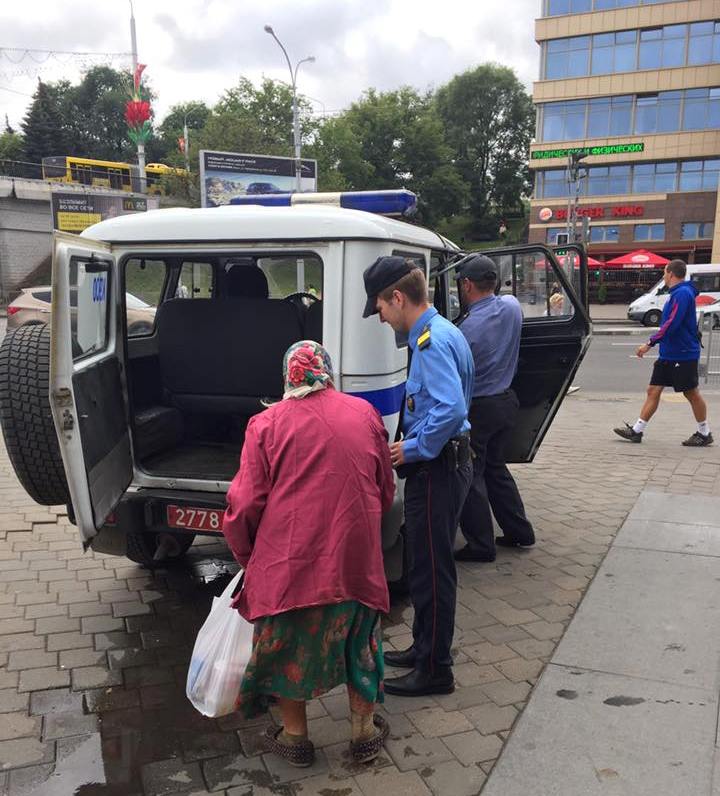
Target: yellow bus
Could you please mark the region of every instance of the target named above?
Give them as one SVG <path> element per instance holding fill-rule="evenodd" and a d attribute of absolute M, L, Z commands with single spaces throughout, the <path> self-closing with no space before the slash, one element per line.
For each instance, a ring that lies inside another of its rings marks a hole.
<path fill-rule="evenodd" d="M 140 192 L 139 171 L 137 165 L 127 163 L 68 156 L 50 156 L 42 159 L 43 179 L 55 182 L 70 183 L 133 192 Z M 162 178 L 168 175 L 186 176 L 185 169 L 172 168 L 163 164 L 154 163 L 146 165 L 146 174 L 147 194 L 164 194 Z"/>

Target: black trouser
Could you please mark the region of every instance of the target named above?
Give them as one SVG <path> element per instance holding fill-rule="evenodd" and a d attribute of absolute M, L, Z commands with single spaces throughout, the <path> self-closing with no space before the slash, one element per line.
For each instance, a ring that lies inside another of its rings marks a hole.
<path fill-rule="evenodd" d="M 439 668 L 452 665 L 451 650 L 454 628 L 457 580 L 453 551 L 460 512 L 472 477 L 469 447 L 465 439 L 460 456 L 453 462 L 443 455 L 433 460 L 409 466 L 404 496 L 406 539 L 408 546 L 410 595 L 414 610 L 413 635 L 417 669 L 435 674 Z"/>
<path fill-rule="evenodd" d="M 516 484 L 505 463 L 506 450 L 517 419 L 519 405 L 517 397 L 512 389 L 497 395 L 473 399 L 470 407 L 471 443 L 474 455 L 473 466 L 473 478 L 461 515 L 460 525 L 463 535 L 472 549 L 482 554 L 493 555 L 495 550 L 492 513 L 506 538 L 512 541 L 531 545 L 535 540 L 533 528 L 526 516 L 524 506 Z"/>

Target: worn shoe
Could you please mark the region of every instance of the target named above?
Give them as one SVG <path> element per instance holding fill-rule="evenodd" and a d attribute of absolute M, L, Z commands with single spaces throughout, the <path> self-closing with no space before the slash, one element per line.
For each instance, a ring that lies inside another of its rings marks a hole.
<path fill-rule="evenodd" d="M 403 676 L 384 680 L 384 693 L 398 696 L 413 697 L 435 694 L 451 694 L 455 689 L 453 676 L 451 667 L 443 667 L 442 671 L 433 676 L 429 673 L 415 669 Z"/>
<path fill-rule="evenodd" d="M 381 752 L 383 745 L 389 734 L 389 724 L 382 716 L 375 714 L 373 718 L 373 722 L 375 729 L 375 733 L 371 738 L 363 740 L 351 741 L 350 746 L 350 753 L 355 763 L 366 763 L 375 759 Z"/>
<path fill-rule="evenodd" d="M 704 435 L 697 430 L 692 436 L 682 442 L 682 446 L 693 447 L 703 447 L 711 445 L 714 442 L 712 434 Z"/>
<path fill-rule="evenodd" d="M 626 440 L 630 442 L 641 443 L 643 436 L 643 432 L 636 432 L 631 425 L 626 423 L 624 427 L 617 427 L 613 429 L 614 433 Z"/>
<path fill-rule="evenodd" d="M 495 537 L 495 545 L 510 548 L 525 548 L 533 546 L 535 544 L 535 540 L 524 542 L 516 541 L 505 536 Z"/>
<path fill-rule="evenodd" d="M 456 561 L 470 561 L 475 562 L 490 563 L 495 561 L 496 557 L 495 553 L 490 554 L 481 552 L 473 548 L 469 545 L 466 546 L 454 552 L 454 557 Z"/>
<path fill-rule="evenodd" d="M 406 668 L 413 669 L 415 665 L 416 655 L 414 647 L 412 646 L 404 651 L 388 651 L 384 652 L 384 661 L 386 665 L 398 668 Z"/>
<path fill-rule="evenodd" d="M 294 767 L 302 768 L 311 766 L 315 758 L 314 746 L 312 742 L 306 739 L 295 743 L 287 743 L 281 740 L 283 729 L 271 726 L 266 729 L 264 739 L 267 750 L 278 756 Z"/>

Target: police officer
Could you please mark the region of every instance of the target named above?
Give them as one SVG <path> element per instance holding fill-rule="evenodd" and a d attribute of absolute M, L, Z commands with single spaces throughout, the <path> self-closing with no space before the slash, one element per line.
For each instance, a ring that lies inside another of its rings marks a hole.
<path fill-rule="evenodd" d="M 517 419 L 519 404 L 511 385 L 517 369 L 522 323 L 522 309 L 514 295 L 495 296 L 498 278 L 497 265 L 485 255 L 469 255 L 455 267 L 459 278 L 459 290 L 464 303 L 469 309 L 459 328 L 468 341 L 475 363 L 475 377 L 470 414 L 474 477 L 461 515 L 460 528 L 468 544 L 456 553 L 456 560 L 490 562 L 496 559 L 496 543 L 508 547 L 532 546 L 535 541 L 534 531 L 527 517 L 517 486 L 505 462 L 505 451 Z M 494 540 L 493 514 L 504 535 Z"/>
<path fill-rule="evenodd" d="M 468 412 L 473 382 L 473 359 L 463 335 L 430 304 L 424 274 L 413 261 L 397 256 L 381 257 L 363 273 L 367 300 L 363 318 L 378 313 L 382 323 L 388 323 L 396 332 L 407 335 L 411 358 L 401 416 L 402 440 L 391 444 L 391 459 L 401 477 L 407 477 L 404 496 L 406 539 L 410 560 L 409 577 L 410 594 L 414 610 L 413 645 L 405 651 L 385 653 L 386 664 L 413 670 L 406 675 L 385 680 L 385 692 L 408 697 L 454 691 L 451 650 L 454 627 L 457 581 L 453 550 L 459 516 L 471 478 Z"/>

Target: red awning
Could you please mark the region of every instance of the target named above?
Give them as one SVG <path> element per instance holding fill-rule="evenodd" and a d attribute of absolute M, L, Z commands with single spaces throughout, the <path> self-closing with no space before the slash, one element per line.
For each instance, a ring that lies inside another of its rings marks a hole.
<path fill-rule="evenodd" d="M 603 266 L 607 268 L 638 269 L 646 269 L 659 268 L 665 266 L 669 260 L 653 252 L 644 249 L 640 249 L 620 256 L 607 261 Z"/>
<path fill-rule="evenodd" d="M 588 266 L 593 267 L 602 267 L 604 264 L 592 257 L 588 256 L 587 261 Z M 536 261 L 535 264 L 536 268 L 545 268 L 547 260 L 541 259 Z M 559 264 L 564 266 L 567 255 L 563 255 L 558 257 L 557 257 Z M 573 263 L 575 269 L 579 268 L 579 261 L 576 253 L 574 256 Z"/>

